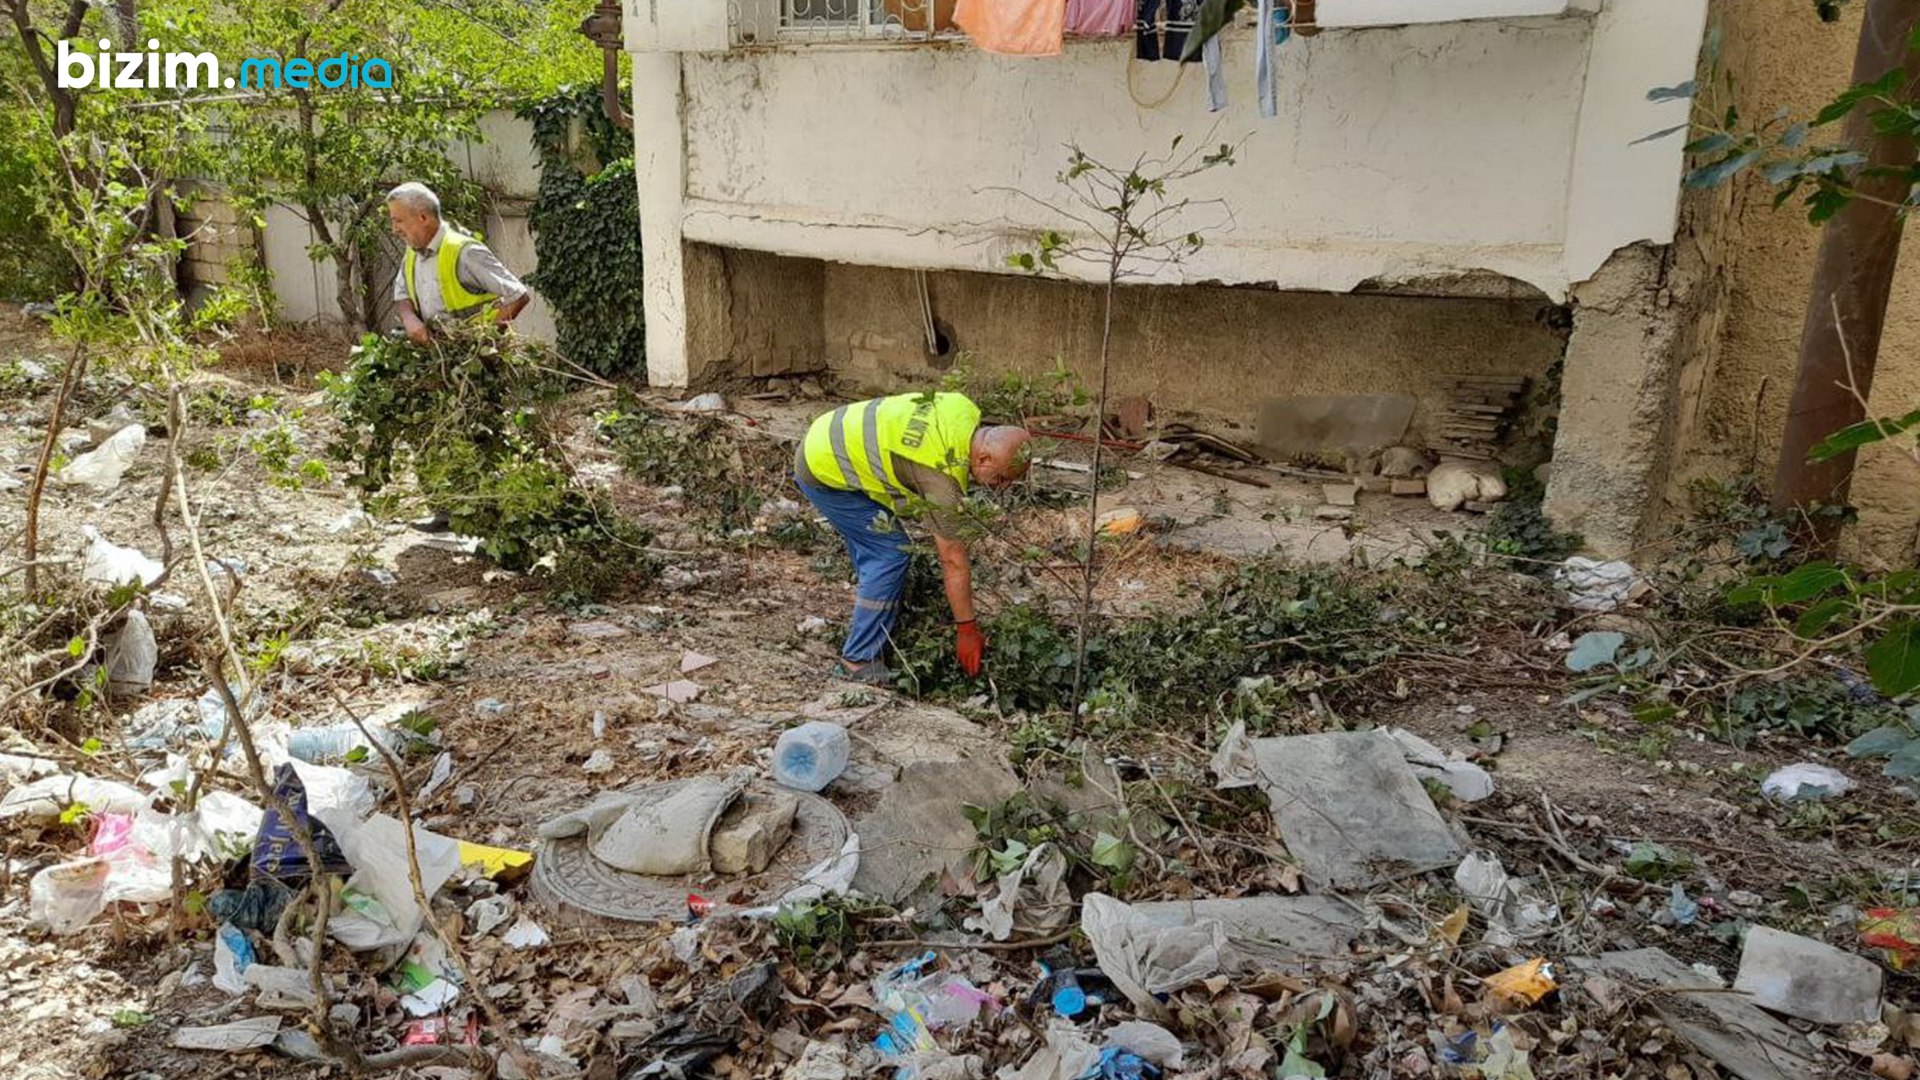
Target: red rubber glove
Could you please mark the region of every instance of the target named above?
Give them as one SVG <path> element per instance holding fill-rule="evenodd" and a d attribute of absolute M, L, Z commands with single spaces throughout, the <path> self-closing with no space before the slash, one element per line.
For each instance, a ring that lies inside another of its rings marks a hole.
<path fill-rule="evenodd" d="M 986 642 L 974 619 L 956 624 L 956 657 L 963 671 L 970 677 L 978 677 L 982 666 Z"/>

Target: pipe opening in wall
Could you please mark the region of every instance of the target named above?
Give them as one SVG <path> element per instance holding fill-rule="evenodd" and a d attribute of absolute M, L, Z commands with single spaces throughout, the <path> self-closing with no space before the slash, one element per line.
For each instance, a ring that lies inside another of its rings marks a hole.
<path fill-rule="evenodd" d="M 936 370 L 946 370 L 952 367 L 957 352 L 951 328 L 943 321 L 935 319 L 932 324 L 931 335 L 927 342 L 927 360 L 930 367 Z"/>

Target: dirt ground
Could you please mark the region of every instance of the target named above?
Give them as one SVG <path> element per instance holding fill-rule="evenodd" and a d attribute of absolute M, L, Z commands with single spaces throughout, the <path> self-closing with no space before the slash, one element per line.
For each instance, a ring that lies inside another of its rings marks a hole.
<path fill-rule="evenodd" d="M 423 811 L 428 827 L 474 842 L 534 851 L 539 823 L 617 787 L 739 766 L 764 768 L 780 729 L 846 694 L 828 675 L 852 593 L 832 545 L 801 552 L 751 538 L 720 543 L 689 532 L 678 496 L 620 479 L 611 455 L 582 442 L 577 468 L 619 486 L 621 501 L 655 529 L 662 576 L 647 589 L 577 611 L 552 607 L 538 584 L 398 522 L 367 522 L 337 479 L 283 487 L 249 441 L 285 426 L 301 460 L 319 455 L 330 425 L 313 377 L 344 358 L 340 340 L 294 335 L 239 344 L 201 381 L 243 404 L 228 424 L 195 423 L 182 446 L 208 558 L 242 564 L 241 602 L 255 626 L 288 629 L 287 662 L 265 684 L 265 719 L 312 727 L 413 702 L 436 718 L 455 773 Z M 1456 825 L 1515 868 L 1547 867 L 1570 926 L 1549 951 L 1658 945 L 1730 977 L 1740 958 L 1733 941 L 1651 919 L 1668 904 L 1668 887 L 1578 874 L 1565 855 L 1618 866 L 1623 847 L 1650 840 L 1689 857 L 1688 891 L 1712 912 L 1846 942 L 1847 911 L 1887 901 L 1886 877 L 1920 860 L 1912 797 L 1831 747 L 1778 738 L 1738 748 L 1683 728 L 1659 740 L 1621 706 L 1569 705 L 1562 630 L 1573 617 L 1536 601 L 1543 617 L 1454 654 L 1408 659 L 1393 691 L 1369 698 L 1339 722 L 1405 728 L 1446 749 L 1478 754 L 1498 783 L 1491 800 L 1448 809 Z M 201 919 L 178 942 L 131 910 L 67 939 L 27 927 L 27 877 L 82 845 L 75 828 L 9 829 L 0 908 L 0 1075 L 28 1080 L 340 1074 L 264 1052 L 224 1056 L 168 1048 L 168 1030 L 253 1015 L 249 1006 L 185 975 L 210 971 L 208 928 Z M 1312 520 L 1315 485 L 1275 474 L 1265 487 L 1132 463 L 1141 476 L 1107 498 L 1158 519 L 1154 535 L 1124 549 L 1102 583 L 1101 601 L 1123 615 L 1189 602 L 1193 587 L 1274 542 L 1307 561 L 1386 563 L 1463 526 L 1460 516 L 1376 498 L 1347 526 Z M 536 958 L 490 951 L 501 1010 L 532 1036 L 551 1013 L 660 960 L 666 930 L 569 930 L 554 924 L 555 944 Z M 41 544 L 49 559 L 78 562 L 87 528 L 156 556 L 164 545 L 150 518 L 165 471 L 166 438 L 155 434 L 119 488 L 104 497 L 54 487 L 43 509 Z M 28 478 L 44 428 L 59 357 L 34 320 L 0 310 L 0 362 L 38 359 L 46 373 L 0 408 L 0 477 Z M 1219 732 L 1212 717 L 1198 716 L 1098 751 L 1144 769 L 1199 776 Z M 157 620 L 163 663 L 151 693 L 116 706 L 122 719 L 155 702 L 197 698 L 206 688 L 185 640 L 207 629 L 192 600 Z M 1763 800 L 1758 782 L 1776 767 L 1804 759 L 1835 764 L 1860 784 L 1840 805 L 1819 813 Z M 761 437 L 791 435 L 824 404 L 794 391 L 784 400 L 733 396 L 730 422 Z M 1440 874 L 1371 896 L 1403 926 L 1425 926 L 1449 907 Z M 1539 1075 L 1628 1075 L 1624 1061 L 1601 1066 L 1574 1035 L 1537 1048 Z M 392 992 L 359 975 L 368 1045 L 389 1046 L 398 1038 Z M 812 1026 L 864 1045 L 880 1027 L 877 1016 L 826 1004 Z M 75 764 L 88 731 L 38 729 L 39 715 L 0 718 Z M 1067 596 L 1066 578 L 1044 574 L 987 589 L 985 602 Z M 687 651 L 718 661 L 694 673 L 699 699 L 671 705 L 645 689 L 678 678 Z M 1369 1072 L 1357 1055 L 1339 1075 L 1423 1075 L 1403 1052 L 1420 1042 L 1420 1024 L 1408 1020 L 1391 1068 Z M 1079 512 L 1029 510 L 1017 526 L 1037 537 L 1071 535 Z M 962 709 L 994 746 L 1005 746 L 1030 718 Z M 108 375 L 90 384 L 73 423 L 104 413 L 125 388 Z M 1667 1048 L 1645 1053 L 1678 1069 L 1644 1075 L 1710 1077 L 1710 1065 Z M 991 972 L 1003 993 L 1025 994 L 1033 968 L 1010 959 Z M 22 528 L 23 488 L 0 491 L 0 537 Z M 94 767 L 131 776 L 134 762 L 110 733 Z M 1551 1000 L 1540 1024 L 1593 1025 L 1572 1003 Z M 1891 975 L 1886 1000 L 1916 1004 L 1920 981 Z M 611 1041 L 582 1064 L 590 1076 L 614 1077 Z M 788 1000 L 826 1002 L 836 976 L 815 977 L 810 1000 L 789 982 Z M 198 594 L 189 558 L 161 593 Z M 914 703 L 876 692 L 882 715 L 913 716 Z M 1192 892 L 1196 882 L 1164 880 L 1135 898 Z M 871 792 L 838 796 L 850 814 L 870 806 Z M 778 1075 L 763 1055 L 733 1075 Z M 1272 827 L 1258 812 L 1242 824 L 1249 835 Z M 1199 888 L 1236 887 L 1196 871 Z M 716 943 L 718 971 L 740 966 Z M 702 978 L 683 975 L 660 984 L 685 989 Z M 1049 482 L 1084 482 L 1069 470 Z"/>

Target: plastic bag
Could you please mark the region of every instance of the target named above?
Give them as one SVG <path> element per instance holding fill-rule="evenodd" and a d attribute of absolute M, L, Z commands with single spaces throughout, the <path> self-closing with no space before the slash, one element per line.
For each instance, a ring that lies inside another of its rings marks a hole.
<path fill-rule="evenodd" d="M 145 445 L 147 434 L 143 425 L 135 424 L 121 429 L 95 449 L 75 458 L 56 475 L 62 484 L 85 487 L 101 495 L 116 488 Z"/>
<path fill-rule="evenodd" d="M 255 842 L 251 865 L 252 874 L 277 878 L 292 885 L 304 882 L 311 876 L 311 863 L 299 843 L 292 825 L 284 821 L 277 805 L 270 805 L 264 814 Z M 284 803 L 297 819 L 309 829 L 322 871 L 331 874 L 349 873 L 354 867 L 329 829 L 309 810 L 306 790 L 299 773 L 290 765 L 283 765 L 275 772 L 274 789 L 277 803 Z"/>
<path fill-rule="evenodd" d="M 117 694 L 142 694 L 151 688 L 158 657 L 157 642 L 150 623 L 145 614 L 136 608 L 127 612 L 124 624 L 107 648 L 106 659 L 110 689 Z"/>
<path fill-rule="evenodd" d="M 412 941 L 425 916 L 415 901 L 408 860 L 406 826 L 389 815 L 378 815 L 356 823 L 348 812 L 336 810 L 321 813 L 355 871 L 347 883 L 347 909 L 330 921 L 330 930 L 335 938 L 357 952 Z M 414 826 L 412 833 L 424 894 L 431 898 L 460 867 L 459 842 Z"/>
<path fill-rule="evenodd" d="M 1100 968 L 1141 1012 L 1160 1016 L 1164 1010 L 1154 995 L 1172 992 L 1222 972 L 1227 941 L 1224 925 L 1216 919 L 1201 919 L 1185 926 L 1157 927 L 1126 903 L 1101 893 L 1089 893 L 1083 899 L 1081 927 L 1093 947 Z"/>
<path fill-rule="evenodd" d="M 89 543 L 83 558 L 82 577 L 88 583 L 109 586 L 114 586 L 133 581 L 150 586 L 166 570 L 163 564 L 146 556 L 136 548 L 119 546 L 104 538 L 97 529 L 89 525 L 82 530 Z"/>
<path fill-rule="evenodd" d="M 82 806 L 90 813 L 135 812 L 148 803 L 147 797 L 125 784 L 74 774 L 57 774 L 10 790 L 0 802 L 0 819 L 19 817 L 31 823 L 53 823 L 71 806 Z"/>
<path fill-rule="evenodd" d="M 113 867 L 105 858 L 89 857 L 48 867 L 35 875 L 30 882 L 30 917 L 58 936 L 69 936 L 80 931 L 104 909 L 107 902 L 107 887 Z"/>

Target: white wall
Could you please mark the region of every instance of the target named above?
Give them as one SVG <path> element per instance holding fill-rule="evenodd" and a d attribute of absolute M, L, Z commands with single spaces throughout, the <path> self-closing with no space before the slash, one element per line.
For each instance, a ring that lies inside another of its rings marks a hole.
<path fill-rule="evenodd" d="M 468 179 L 482 185 L 493 195 L 494 210 L 482 223 L 462 222 L 463 226 L 482 230 L 488 244 L 507 266 L 524 279 L 538 266 L 528 215 L 539 182 L 539 157 L 533 139 L 531 123 L 503 110 L 481 117 L 479 141 L 461 140 L 448 144 L 447 156 Z M 273 273 L 280 318 L 290 321 L 334 323 L 345 321 L 337 302 L 336 270 L 332 260 L 314 263 L 306 252 L 316 239 L 301 215 L 289 206 L 273 206 L 267 210 L 261 244 L 267 268 Z M 554 315 L 538 292 L 514 324 L 521 334 L 549 343 L 555 339 Z M 383 297 L 392 283 L 389 276 L 380 287 Z"/>
<path fill-rule="evenodd" d="M 965 43 L 793 45 L 745 51 L 649 52 L 713 45 L 712 19 L 659 28 L 629 8 L 628 39 L 636 54 L 635 112 L 642 115 L 641 210 L 651 248 L 648 321 L 677 325 L 679 239 L 871 265 L 1005 271 L 1004 256 L 1065 221 L 1014 192 L 1055 200 L 1068 141 L 1109 163 L 1164 151 L 1173 139 L 1243 142 L 1236 165 L 1195 178 L 1186 192 L 1230 206 L 1232 225 L 1208 231 L 1206 248 L 1183 266 L 1160 271 L 1156 281 L 1254 283 L 1292 289 L 1347 291 L 1360 284 L 1493 270 L 1563 298 L 1617 247 L 1673 239 L 1683 139 L 1633 146 L 1634 138 L 1685 121 L 1685 102 L 1648 102 L 1646 90 L 1693 77 L 1707 0 L 1322 0 L 1323 19 L 1362 23 L 1403 21 L 1449 8 L 1457 21 L 1370 29 L 1330 29 L 1279 48 L 1280 116 L 1263 120 L 1256 109 L 1251 28 L 1232 29 L 1225 40 L 1229 108 L 1208 113 L 1204 72 L 1193 64 L 1164 106 L 1141 106 L 1168 92 L 1175 65 L 1132 62 L 1132 40 L 1070 41 L 1059 58 L 1010 58 L 985 53 Z M 670 343 L 649 337 L 655 382 L 684 382 Z"/>

